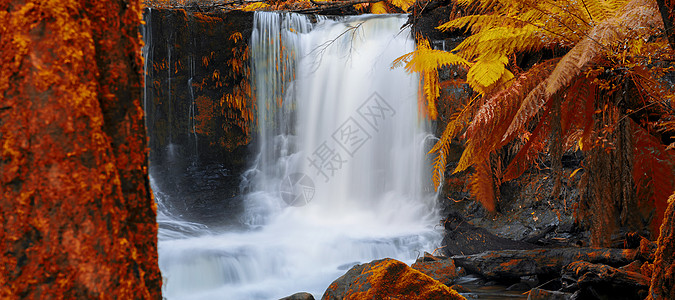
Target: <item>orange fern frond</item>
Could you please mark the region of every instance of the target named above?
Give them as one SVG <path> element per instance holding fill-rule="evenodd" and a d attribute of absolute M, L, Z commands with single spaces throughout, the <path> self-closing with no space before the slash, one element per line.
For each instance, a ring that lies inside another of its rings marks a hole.
<path fill-rule="evenodd" d="M 528 169 L 529 169 L 537 155 L 545 149 L 547 145 L 545 142 L 551 131 L 551 125 L 547 122 L 540 122 L 533 132 L 530 135 L 528 140 L 511 161 L 504 172 L 504 176 L 501 180 L 504 182 L 515 179 L 524 173 Z M 549 113 L 549 109 L 547 109 L 541 119 L 546 119 Z"/>
<path fill-rule="evenodd" d="M 675 174 L 673 173 L 674 161 L 672 151 L 668 151 L 655 137 L 651 135 L 636 123 L 631 122 L 634 136 L 634 159 L 632 175 L 634 181 L 637 185 L 638 195 L 648 195 L 649 205 L 655 209 L 655 214 L 652 220 L 652 232 L 657 233 L 664 215 L 665 210 L 667 206 L 667 199 L 675 188 Z"/>
<path fill-rule="evenodd" d="M 471 177 L 471 181 L 469 185 L 472 194 L 478 202 L 482 204 L 484 208 L 490 212 L 494 212 L 496 207 L 495 189 L 491 165 L 488 158 L 481 163 L 475 166 L 475 172 Z"/>
<path fill-rule="evenodd" d="M 466 132 L 467 140 L 467 147 L 463 153 L 459 163 L 454 172 L 460 172 L 472 165 L 479 163 L 492 152 L 505 144 L 502 138 L 523 98 L 533 87 L 537 86 L 539 81 L 548 76 L 552 70 L 557 60 L 554 59 L 542 64 L 537 64 L 514 80 L 513 84 L 509 87 L 491 96 L 481 104 Z"/>
<path fill-rule="evenodd" d="M 577 77 L 569 88 L 565 92 L 561 106 L 560 123 L 561 121 L 561 134 L 564 135 L 589 127 L 587 122 L 593 122 L 592 116 L 595 100 L 595 92 L 596 86 L 593 82 L 594 77 L 589 78 L 581 77 Z M 588 115 L 587 109 L 591 109 L 591 115 Z M 586 107 L 589 103 L 591 107 Z M 583 110 L 579 108 L 586 108 Z"/>
<path fill-rule="evenodd" d="M 659 21 L 656 8 L 648 5 L 636 5 L 640 1 L 634 0 L 615 13 L 617 17 L 609 18 L 595 26 L 563 57 L 549 77 L 539 86 L 532 90 L 521 106 L 503 139 L 505 139 L 526 124 L 552 96 L 571 83 L 581 72 L 592 61 L 609 45 L 624 39 L 633 27 L 640 28 L 657 26 Z M 634 29 L 638 31 L 647 29 Z"/>
<path fill-rule="evenodd" d="M 481 157 L 477 156 L 475 148 L 477 143 L 470 139 L 471 140 L 467 140 L 466 146 L 455 169 L 452 174 L 455 174 L 464 171 L 472 165 L 485 159 L 485 157 Z"/>

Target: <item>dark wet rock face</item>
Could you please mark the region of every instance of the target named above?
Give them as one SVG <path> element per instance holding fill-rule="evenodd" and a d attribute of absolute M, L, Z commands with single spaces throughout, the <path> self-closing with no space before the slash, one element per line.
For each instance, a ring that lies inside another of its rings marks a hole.
<path fill-rule="evenodd" d="M 228 223 L 241 209 L 239 186 L 242 174 L 249 166 L 255 151 L 253 140 L 255 104 L 251 97 L 248 41 L 251 36 L 253 13 L 241 11 L 204 13 L 169 10 L 147 9 L 144 15 L 147 24 L 144 33 L 144 38 L 147 44 L 145 104 L 150 150 L 150 171 L 160 199 L 168 213 L 188 221 L 198 221 L 209 224 Z"/>
<path fill-rule="evenodd" d="M 355 266 L 331 284 L 323 295 L 322 300 L 337 299 L 417 299 L 421 300 L 446 299 L 466 299 L 445 285 L 397 260 L 389 259 L 383 259 Z"/>
<path fill-rule="evenodd" d="M 425 257 L 417 260 L 414 264 L 411 265 L 412 268 L 421 272 L 446 285 L 451 286 L 457 278 L 466 275 L 462 268 L 458 269 L 455 265 L 453 259 L 443 258 L 437 258 L 427 259 L 426 254 Z"/>
<path fill-rule="evenodd" d="M 562 271 L 562 278 L 565 289 L 579 289 L 580 296 L 584 299 L 599 298 L 604 297 L 610 299 L 645 299 L 650 281 L 648 277 L 636 272 L 627 271 L 600 264 L 595 264 L 584 261 L 576 261 L 566 266 Z"/>
<path fill-rule="evenodd" d="M 622 266 L 634 261 L 637 256 L 637 251 L 633 249 L 605 249 L 583 248 L 559 248 L 554 249 L 514 250 L 488 251 L 478 254 L 462 256 L 453 256 L 452 258 L 457 266 L 464 267 L 468 273 L 477 274 L 489 279 L 499 280 L 510 279 L 519 279 L 524 276 L 540 275 L 557 276 L 565 266 L 576 261 L 584 261 L 615 266 Z"/>
<path fill-rule="evenodd" d="M 486 251 L 501 250 L 512 250 L 533 249 L 538 247 L 533 244 L 520 241 L 516 241 L 496 236 L 485 229 L 473 225 L 469 223 L 457 213 L 450 213 L 444 222 L 445 231 L 446 233 L 442 243 L 444 254 L 448 256 L 476 254 Z"/>

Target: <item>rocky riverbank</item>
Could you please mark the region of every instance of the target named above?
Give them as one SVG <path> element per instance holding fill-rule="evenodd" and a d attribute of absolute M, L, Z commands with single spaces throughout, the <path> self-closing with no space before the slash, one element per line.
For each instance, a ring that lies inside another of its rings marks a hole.
<path fill-rule="evenodd" d="M 487 251 L 472 255 L 436 256 L 427 253 L 410 266 L 392 259 L 382 259 L 354 266 L 329 286 L 320 299 L 490 299 L 511 298 L 544 299 L 642 299 L 646 297 L 653 268 L 655 245 L 643 238 L 637 248 L 629 249 L 607 248 L 580 248 L 574 247 Z M 299 293 L 282 299 L 315 299 L 309 293 Z"/>

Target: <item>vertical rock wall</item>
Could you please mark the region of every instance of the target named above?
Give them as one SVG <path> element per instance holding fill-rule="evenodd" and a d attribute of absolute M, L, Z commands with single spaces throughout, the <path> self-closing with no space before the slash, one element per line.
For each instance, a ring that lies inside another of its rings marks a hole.
<path fill-rule="evenodd" d="M 159 190 L 164 196 L 162 208 L 181 218 L 211 225 L 224 222 L 238 211 L 240 202 L 238 197 L 241 174 L 249 166 L 254 148 L 251 144 L 255 123 L 255 102 L 251 96 L 248 40 L 250 39 L 253 22 L 253 13 L 240 11 L 203 13 L 180 10 L 148 9 L 145 13 L 146 26 L 144 36 L 147 43 L 146 58 L 146 95 L 145 104 L 149 137 L 151 173 Z"/>
<path fill-rule="evenodd" d="M 140 1 L 39 1 L 1 1 L 0 4 L 0 134 L 0 298 L 131 299 L 161 299 L 161 278 L 157 263 L 157 231 L 155 206 L 148 188 L 146 140 L 142 106 L 142 65 L 139 26 L 141 22 Z"/>

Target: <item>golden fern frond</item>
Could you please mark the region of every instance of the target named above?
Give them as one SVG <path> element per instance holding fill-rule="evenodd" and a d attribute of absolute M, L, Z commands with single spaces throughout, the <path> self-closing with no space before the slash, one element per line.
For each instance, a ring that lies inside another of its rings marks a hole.
<path fill-rule="evenodd" d="M 480 59 L 470 68 L 467 74 L 467 82 L 473 89 L 480 92 L 491 86 L 495 83 L 507 72 L 506 67 L 509 58 L 503 55 L 498 56 L 493 56 Z"/>
<path fill-rule="evenodd" d="M 455 65 L 466 67 L 470 66 L 469 62 L 457 55 L 446 51 L 431 49 L 429 42 L 425 39 L 418 39 L 418 49 L 410 53 L 404 55 L 394 60 L 392 64 L 392 68 L 396 68 L 405 65 L 406 72 L 417 72 L 422 73 L 424 94 L 427 100 L 427 106 L 430 118 L 436 120 L 437 112 L 435 102 L 440 95 L 440 86 L 437 68 L 444 66 Z"/>
<path fill-rule="evenodd" d="M 570 83 L 591 61 L 595 59 L 606 46 L 624 39 L 628 34 L 630 29 L 637 25 L 641 27 L 651 27 L 657 25 L 659 21 L 659 17 L 649 14 L 658 12 L 655 8 L 636 5 L 640 0 L 633 0 L 618 13 L 619 18 L 611 18 L 597 25 L 589 32 L 587 36 L 573 47 L 560 61 L 551 75 L 538 87 L 532 91 L 524 101 L 508 129 L 504 139 L 521 128 L 549 100 L 551 96 Z"/>
<path fill-rule="evenodd" d="M 438 73 L 436 69 L 428 71 L 423 72 L 424 88 L 424 93 L 426 97 L 427 101 L 427 106 L 429 114 L 431 120 L 436 120 L 438 113 L 436 107 L 435 101 L 440 95 L 440 86 Z"/>
<path fill-rule="evenodd" d="M 432 179 L 437 189 L 443 179 L 443 176 L 447 162 L 447 156 L 449 152 L 449 147 L 453 139 L 465 129 L 472 117 L 475 109 L 474 104 L 475 98 L 473 98 L 465 105 L 461 111 L 456 114 L 450 119 L 445 128 L 440 139 L 428 153 L 429 155 L 434 153 L 437 155 L 434 161 Z"/>
<path fill-rule="evenodd" d="M 494 9 L 502 6 L 503 0 L 457 0 L 456 2 L 457 4 L 466 8 L 474 14 L 483 13 L 490 9 Z"/>
<path fill-rule="evenodd" d="M 370 13 L 375 14 L 385 14 L 389 13 L 386 3 L 383 1 L 378 1 L 380 2 L 371 3 L 370 6 Z"/>
<path fill-rule="evenodd" d="M 544 48 L 549 44 L 543 38 L 539 28 L 530 24 L 517 28 L 500 27 L 481 31 L 467 38 L 454 49 L 462 56 L 468 59 L 481 58 L 490 58 L 497 55 L 507 55 L 517 52 L 536 51 Z"/>
<path fill-rule="evenodd" d="M 526 24 L 526 22 L 521 21 L 516 18 L 507 18 L 503 16 L 491 14 L 493 15 L 471 15 L 458 18 L 449 21 L 437 27 L 438 30 L 445 31 L 456 29 L 465 29 L 472 32 L 478 32 L 482 29 L 494 28 L 498 26 L 506 26 L 510 23 L 521 26 Z"/>
<path fill-rule="evenodd" d="M 479 157 L 475 155 L 475 142 L 471 139 L 466 141 L 466 146 L 454 171 L 453 170 L 453 174 L 461 172 L 467 169 L 477 161 L 481 161 L 485 157 Z"/>
<path fill-rule="evenodd" d="M 453 53 L 440 50 L 431 49 L 429 42 L 425 39 L 418 40 L 418 49 L 410 53 L 404 55 L 394 60 L 391 68 L 396 68 L 404 65 L 407 72 L 421 72 L 435 70 L 439 67 L 453 65 L 468 67 L 471 65 L 467 60 Z"/>
<path fill-rule="evenodd" d="M 404 12 L 408 10 L 415 2 L 414 0 L 390 0 L 389 2 L 393 5 L 398 7 L 404 11 Z"/>
<path fill-rule="evenodd" d="M 440 150 L 444 146 L 449 144 L 451 140 L 455 138 L 458 134 L 462 132 L 464 128 L 468 125 L 473 115 L 475 109 L 474 105 L 476 97 L 474 98 L 465 105 L 461 111 L 453 115 L 453 116 L 447 124 L 445 129 L 440 140 L 432 148 L 428 153 L 434 153 Z"/>
<path fill-rule="evenodd" d="M 590 21 L 597 24 L 614 16 L 617 10 L 624 5 L 625 5 L 625 1 L 619 1 L 591 0 L 583 0 L 581 3 L 586 11 Z"/>

